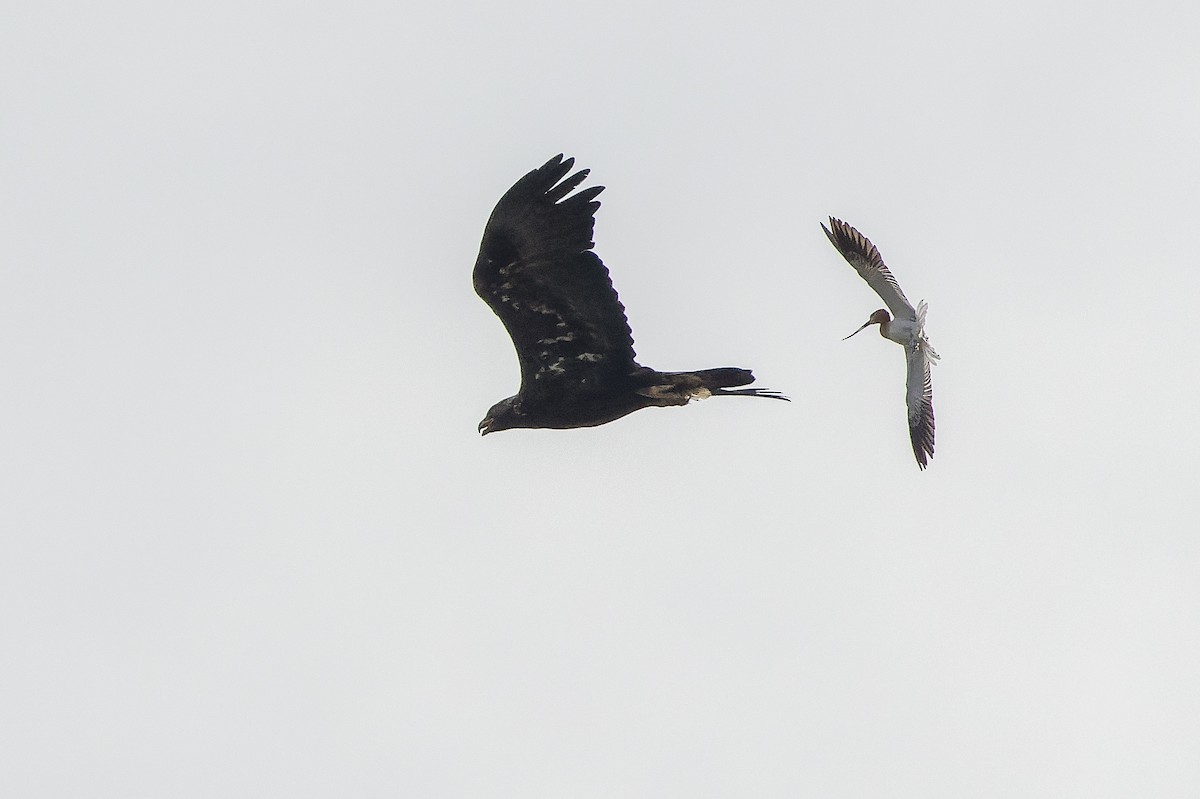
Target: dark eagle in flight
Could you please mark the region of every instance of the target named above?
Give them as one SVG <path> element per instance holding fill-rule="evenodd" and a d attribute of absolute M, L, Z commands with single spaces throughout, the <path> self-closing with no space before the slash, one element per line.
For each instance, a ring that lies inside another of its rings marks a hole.
<path fill-rule="evenodd" d="M 521 372 L 519 393 L 495 404 L 478 427 L 482 434 L 513 428 L 575 428 L 602 425 L 644 408 L 682 405 L 711 396 L 751 396 L 787 400 L 775 391 L 743 387 L 755 381 L 750 369 L 719 368 L 690 372 L 660 372 L 636 363 L 631 331 L 605 265 L 591 250 L 595 214 L 602 185 L 570 194 L 589 173 L 583 169 L 566 178 L 575 161 L 560 154 L 519 180 L 497 203 L 486 225 L 473 276 L 475 290 L 499 317 L 515 345 Z"/>

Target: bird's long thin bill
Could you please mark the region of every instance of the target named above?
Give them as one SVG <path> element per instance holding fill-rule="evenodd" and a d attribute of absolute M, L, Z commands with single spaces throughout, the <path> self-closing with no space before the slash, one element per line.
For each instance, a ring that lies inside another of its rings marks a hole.
<path fill-rule="evenodd" d="M 843 339 L 843 341 L 855 335 L 860 332 L 872 323 L 869 321 L 863 325 L 855 331 L 848 336 Z"/>

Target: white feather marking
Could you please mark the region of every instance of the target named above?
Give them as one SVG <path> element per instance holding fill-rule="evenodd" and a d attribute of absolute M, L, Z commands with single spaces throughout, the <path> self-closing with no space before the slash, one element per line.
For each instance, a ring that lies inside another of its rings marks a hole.
<path fill-rule="evenodd" d="M 574 332 L 568 332 L 566 334 L 552 338 L 547 338 L 539 339 L 538 344 L 547 345 L 562 342 L 569 342 L 574 340 L 576 336 Z M 544 352 L 541 354 L 545 355 L 547 353 Z"/>

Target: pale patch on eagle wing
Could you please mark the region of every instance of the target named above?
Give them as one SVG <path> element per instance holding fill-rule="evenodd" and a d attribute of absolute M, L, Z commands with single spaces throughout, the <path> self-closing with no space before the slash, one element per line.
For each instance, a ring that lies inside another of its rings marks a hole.
<path fill-rule="evenodd" d="M 656 385 L 638 389 L 636 393 L 653 399 L 670 400 L 682 405 L 692 400 L 702 400 L 712 397 L 712 391 L 702 386 L 698 386 L 690 389 L 682 389 L 678 386 L 669 384 Z"/>
<path fill-rule="evenodd" d="M 533 302 L 528 305 L 529 310 L 539 313 L 554 316 L 561 322 L 564 320 L 558 311 L 541 302 Z"/>
<path fill-rule="evenodd" d="M 567 370 L 564 366 L 565 359 L 560 357 L 553 362 L 540 367 L 535 374 L 535 379 L 541 379 L 548 376 L 553 376 L 565 374 Z"/>
<path fill-rule="evenodd" d="M 538 340 L 538 343 L 544 345 L 551 345 L 557 343 L 574 341 L 576 337 L 574 332 L 569 332 L 563 335 L 551 338 L 543 338 Z M 565 322 L 559 322 L 555 327 L 566 327 Z M 548 351 L 543 351 L 542 356 L 548 354 Z"/>

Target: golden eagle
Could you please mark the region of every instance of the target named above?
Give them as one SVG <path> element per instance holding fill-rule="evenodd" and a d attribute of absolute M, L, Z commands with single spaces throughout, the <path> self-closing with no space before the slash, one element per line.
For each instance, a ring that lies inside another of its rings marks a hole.
<path fill-rule="evenodd" d="M 520 392 L 495 404 L 478 427 L 482 434 L 513 428 L 576 428 L 605 424 L 645 407 L 682 405 L 711 396 L 751 396 L 787 400 L 780 393 L 763 389 L 739 388 L 755 381 L 750 369 L 720 368 L 689 372 L 660 372 L 636 363 L 631 331 L 605 265 L 591 250 L 595 214 L 602 185 L 570 194 L 589 173 L 584 169 L 566 178 L 575 161 L 560 154 L 523 177 L 501 197 L 487 222 L 473 276 L 475 290 L 499 317 L 515 345 L 521 372 Z"/>

